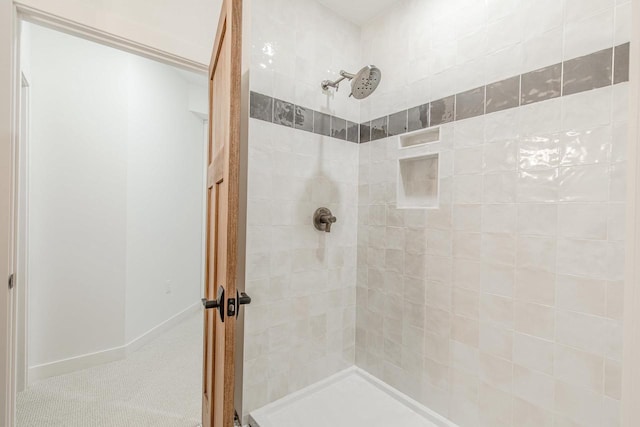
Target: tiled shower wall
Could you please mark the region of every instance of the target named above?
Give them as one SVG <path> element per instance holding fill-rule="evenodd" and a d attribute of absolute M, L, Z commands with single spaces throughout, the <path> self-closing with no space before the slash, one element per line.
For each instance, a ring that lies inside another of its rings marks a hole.
<path fill-rule="evenodd" d="M 630 0 L 400 0 L 382 16 L 362 27 L 362 61 L 375 64 L 382 69 L 382 80 L 374 96 L 361 101 L 361 123 L 432 101 L 459 93 L 628 42 L 630 37 Z"/>
<path fill-rule="evenodd" d="M 360 116 L 360 105 L 349 97 L 348 84 L 343 85 L 337 93 L 333 92 L 323 93 L 319 85 L 324 79 L 334 80 L 338 78 L 340 70 L 355 72 L 361 68 L 360 28 L 334 13 L 314 0 L 251 0 L 251 60 L 250 87 L 253 91 L 311 109 L 322 113 L 334 115 L 359 124 Z"/>
<path fill-rule="evenodd" d="M 355 311 L 357 214 L 358 144 L 346 141 L 345 120 L 359 123 L 359 108 L 344 89 L 332 96 L 323 95 L 319 85 L 322 80 L 336 77 L 341 68 L 350 70 L 359 65 L 359 28 L 335 15 L 312 0 L 251 0 L 251 10 L 251 55 L 250 88 L 264 96 L 252 95 L 252 108 L 249 126 L 248 211 L 246 289 L 253 299 L 251 310 L 246 310 L 243 416 L 251 411 L 352 365 L 355 361 Z M 310 220 L 318 207 L 329 207 L 337 218 L 330 234 L 317 231 Z M 342 118 L 341 139 L 328 137 L 329 132 L 336 129 L 336 121 L 326 120 L 330 115 Z"/>
<path fill-rule="evenodd" d="M 627 85 L 612 77 L 625 67 L 602 67 L 628 40 L 630 2 L 610 0 L 400 0 L 387 14 L 359 29 L 312 0 L 252 0 L 251 73 L 252 107 L 249 134 L 249 210 L 247 290 L 255 300 L 246 316 L 244 414 L 354 363 L 463 426 L 615 426 L 619 424 L 625 142 Z M 440 125 L 440 140 L 425 150 L 440 153 L 440 197 L 438 210 L 396 209 L 398 141 L 385 136 L 430 125 Z M 341 68 L 353 72 L 369 62 L 382 68 L 382 84 L 372 96 L 360 102 L 348 98 L 347 84 L 337 93 L 322 94 L 318 82 L 335 78 Z M 311 228 L 310 217 L 317 207 L 329 206 L 339 219 L 330 235 L 322 234 Z M 350 143 L 348 122 L 360 122 L 361 140 L 361 145 Z M 497 105 L 492 89 L 503 98 Z"/>
<path fill-rule="evenodd" d="M 440 140 L 425 150 L 440 153 L 440 198 L 437 210 L 396 209 L 398 141 L 394 136 L 360 144 L 356 358 L 357 364 L 462 426 L 619 426 L 626 128 L 627 82 L 578 93 L 562 89 L 550 99 L 492 113 L 483 97 L 483 115 L 440 125 Z M 629 2 L 591 0 L 400 1 L 390 12 L 362 29 L 363 61 L 382 67 L 383 79 L 378 91 L 361 103 L 361 123 L 370 120 L 628 42 Z M 597 79 L 593 76 L 580 81 L 587 84 Z"/>

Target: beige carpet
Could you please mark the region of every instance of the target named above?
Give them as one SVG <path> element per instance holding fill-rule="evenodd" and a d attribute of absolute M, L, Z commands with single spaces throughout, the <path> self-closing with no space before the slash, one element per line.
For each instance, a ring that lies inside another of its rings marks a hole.
<path fill-rule="evenodd" d="M 191 427 L 199 425 L 201 412 L 202 326 L 202 315 L 198 312 L 134 353 L 124 360 L 77 372 L 40 381 L 18 395 L 17 410 L 17 427 L 94 427 L 101 426 L 118 427 L 122 426 L 139 427 L 149 426 L 160 427 Z"/>

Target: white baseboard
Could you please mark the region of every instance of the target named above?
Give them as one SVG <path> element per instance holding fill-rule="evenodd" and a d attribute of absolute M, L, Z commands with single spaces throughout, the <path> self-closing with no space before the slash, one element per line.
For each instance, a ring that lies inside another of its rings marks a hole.
<path fill-rule="evenodd" d="M 203 309 L 202 303 L 199 301 L 180 312 L 129 342 L 124 346 L 126 350 L 126 355 L 129 355 L 175 326 L 191 315 Z"/>
<path fill-rule="evenodd" d="M 85 354 L 44 364 L 28 367 L 28 383 L 31 384 L 40 380 L 51 377 L 66 374 L 112 362 L 124 359 L 133 352 L 139 349 L 198 311 L 202 310 L 202 304 L 199 302 L 194 304 L 134 339 L 125 345 L 92 353 Z"/>
<path fill-rule="evenodd" d="M 124 359 L 126 355 L 125 347 L 123 346 L 83 355 L 34 366 L 28 368 L 28 385 L 46 378 L 65 374 L 89 368 L 103 364 L 119 360 Z"/>

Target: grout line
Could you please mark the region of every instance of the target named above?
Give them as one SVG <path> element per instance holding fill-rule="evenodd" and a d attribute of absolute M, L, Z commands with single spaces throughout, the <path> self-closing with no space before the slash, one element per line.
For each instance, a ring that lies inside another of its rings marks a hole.
<path fill-rule="evenodd" d="M 518 82 L 518 92 L 517 107 L 521 107 L 522 105 L 522 84 L 523 76 L 522 73 L 519 77 Z"/>
<path fill-rule="evenodd" d="M 486 115 L 487 113 L 487 89 L 488 85 L 485 85 L 483 88 L 483 114 L 481 115 Z"/>
<path fill-rule="evenodd" d="M 565 94 L 564 86 L 565 82 L 565 69 L 564 71 L 566 61 L 562 61 L 560 64 L 560 93 L 559 97 L 561 98 L 566 95 Z"/>
<path fill-rule="evenodd" d="M 615 65 L 616 53 L 617 46 L 614 46 L 611 57 L 611 81 L 611 85 L 615 85 L 615 73 L 616 69 Z"/>

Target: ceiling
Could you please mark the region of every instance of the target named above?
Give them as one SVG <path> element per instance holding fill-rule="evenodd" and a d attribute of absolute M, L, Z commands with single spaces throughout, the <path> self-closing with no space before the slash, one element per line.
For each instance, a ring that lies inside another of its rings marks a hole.
<path fill-rule="evenodd" d="M 337 14 L 354 23 L 360 25 L 375 17 L 393 4 L 397 2 L 397 0 L 317 0 L 322 4 L 336 12 Z"/>

